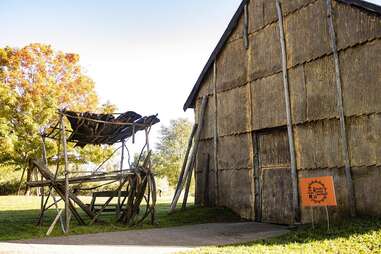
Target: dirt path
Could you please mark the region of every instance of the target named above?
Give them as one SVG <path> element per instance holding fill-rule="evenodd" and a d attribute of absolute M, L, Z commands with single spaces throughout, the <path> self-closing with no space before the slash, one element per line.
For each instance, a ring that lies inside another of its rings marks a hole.
<path fill-rule="evenodd" d="M 6 242 L 0 243 L 0 253 L 23 254 L 42 254 L 49 253 L 58 254 L 69 253 L 92 254 L 103 253 L 114 254 L 112 253 L 147 254 L 163 254 L 189 250 L 196 247 L 215 245 L 222 245 L 247 242 L 254 240 L 277 236 L 288 232 L 285 227 L 251 222 L 246 222 L 242 223 L 220 223 L 193 225 L 169 228 L 103 233 L 62 237 Z"/>

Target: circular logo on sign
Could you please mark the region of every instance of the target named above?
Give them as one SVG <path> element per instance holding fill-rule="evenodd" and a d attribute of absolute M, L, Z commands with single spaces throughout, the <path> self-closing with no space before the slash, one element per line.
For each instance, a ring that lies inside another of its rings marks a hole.
<path fill-rule="evenodd" d="M 326 199 L 327 199 L 328 195 L 327 189 L 323 183 L 319 181 L 313 181 L 309 183 L 308 188 L 308 196 L 311 201 L 317 204 L 321 203 L 322 202 Z"/>

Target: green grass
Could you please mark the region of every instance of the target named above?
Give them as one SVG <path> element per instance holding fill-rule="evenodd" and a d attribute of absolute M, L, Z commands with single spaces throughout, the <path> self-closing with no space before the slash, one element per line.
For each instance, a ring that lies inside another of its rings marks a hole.
<path fill-rule="evenodd" d="M 281 254 L 296 253 L 369 253 L 381 254 L 381 218 L 359 218 L 342 222 L 333 226 L 328 233 L 326 225 L 321 225 L 314 230 L 309 226 L 304 226 L 285 235 L 279 237 L 266 240 L 255 241 L 251 243 L 227 246 L 215 247 L 208 247 L 189 252 L 186 254 L 219 254 L 223 253 L 236 254 L 269 253 L 281 253 Z"/>
<path fill-rule="evenodd" d="M 308 226 L 303 226 L 283 236 L 271 239 L 236 245 L 216 247 L 207 247 L 188 252 L 186 254 L 214 254 L 229 253 L 234 254 L 269 253 L 280 253 L 284 254 L 293 253 L 381 253 L 381 218 L 358 218 L 333 225 L 328 233 L 325 225 L 319 226 L 314 230 Z M 186 210 L 168 216 L 169 205 L 168 198 L 160 200 L 157 206 L 157 225 L 144 224 L 143 226 L 131 228 L 116 222 L 114 214 L 107 214 L 100 216 L 103 222 L 88 226 L 80 226 L 72 221 L 70 234 L 79 234 L 131 230 L 145 228 L 157 228 L 213 222 L 232 222 L 241 220 L 227 209 L 217 208 L 196 208 L 192 206 Z M 35 226 L 39 210 L 40 200 L 35 197 L 11 196 L 0 196 L 0 241 L 36 238 L 44 237 L 47 230 L 56 213 L 53 209 L 48 211 L 44 226 L 40 227 Z M 58 223 L 51 236 L 62 236 Z"/>
<path fill-rule="evenodd" d="M 169 198 L 160 199 L 156 208 L 156 225 L 145 224 L 141 226 L 130 228 L 122 224 L 116 222 L 114 213 L 108 213 L 100 216 L 101 222 L 95 224 L 90 226 L 79 226 L 73 219 L 71 225 L 70 234 L 81 234 L 130 230 L 146 228 L 155 228 L 176 226 L 203 223 L 216 222 L 230 222 L 237 221 L 240 219 L 227 209 L 217 208 L 196 208 L 192 206 L 183 211 L 168 215 L 169 207 Z M 37 238 L 45 237 L 47 231 L 56 214 L 56 210 L 49 210 L 46 215 L 44 225 L 40 227 L 36 226 L 37 217 L 39 213 L 40 199 L 36 197 L 12 196 L 0 196 L 0 241 Z M 50 236 L 58 236 L 63 235 L 60 228 L 59 222 Z"/>

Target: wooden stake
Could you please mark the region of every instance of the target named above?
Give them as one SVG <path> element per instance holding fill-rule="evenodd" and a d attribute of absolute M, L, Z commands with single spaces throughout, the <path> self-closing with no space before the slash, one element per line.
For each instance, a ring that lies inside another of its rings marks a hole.
<path fill-rule="evenodd" d="M 314 213 L 312 205 L 310 208 L 311 219 L 312 221 L 312 229 L 315 229 L 314 220 Z"/>
<path fill-rule="evenodd" d="M 53 230 L 61 215 L 63 211 L 62 209 L 61 209 L 56 216 L 53 222 L 49 228 L 46 234 L 46 236 L 49 236 Z"/>
<path fill-rule="evenodd" d="M 285 42 L 284 34 L 283 19 L 281 7 L 279 0 L 276 0 L 276 7 L 278 19 L 282 57 L 282 68 L 284 89 L 285 105 L 286 108 L 287 122 L 288 137 L 290 153 L 291 169 L 291 179 L 292 183 L 293 199 L 292 201 L 293 205 L 294 223 L 300 220 L 299 216 L 300 210 L 299 206 L 298 185 L 298 179 L 296 165 L 295 152 L 293 132 L 292 121 L 290 100 L 289 91 L 288 77 L 287 62 L 287 56 Z"/>
<path fill-rule="evenodd" d="M 64 234 L 65 232 L 65 228 L 64 221 L 62 215 L 62 209 L 60 215 L 61 216 L 59 216 L 61 228 L 63 232 Z M 57 201 L 54 195 L 52 195 L 52 197 L 54 204 L 55 207 L 58 214 L 60 211 L 60 210 L 58 206 L 58 203 L 60 200 Z"/>
<path fill-rule="evenodd" d="M 64 165 L 65 185 L 65 190 L 64 188 L 65 194 L 65 223 L 66 221 L 65 229 L 66 233 L 69 233 L 70 228 L 69 213 L 70 213 L 69 208 L 69 192 L 68 165 L 67 146 L 65 130 L 65 126 L 62 112 L 60 115 L 60 119 L 61 125 L 60 123 L 63 148 L 64 160 L 65 165 Z"/>
<path fill-rule="evenodd" d="M 193 139 L 197 129 L 198 124 L 194 124 L 192 129 L 190 137 L 189 137 L 187 149 L 185 154 L 181 170 L 179 176 L 173 199 L 172 198 L 172 203 L 173 201 L 181 183 L 183 181 L 185 168 L 187 163 L 190 151 L 193 143 Z"/>
<path fill-rule="evenodd" d="M 329 207 L 325 206 L 325 209 L 327 221 L 327 230 L 329 233 L 330 229 L 330 222 L 328 208 Z"/>
<path fill-rule="evenodd" d="M 215 205 L 219 205 L 219 182 L 218 161 L 218 120 L 217 122 L 218 113 L 217 106 L 218 108 L 217 93 L 217 65 L 216 61 L 214 61 L 213 70 L 213 82 L 214 90 L 213 94 L 214 104 L 214 118 L 213 139 L 213 164 L 215 172 L 216 180 L 215 178 L 216 190 L 215 201 Z"/>
<path fill-rule="evenodd" d="M 208 206 L 209 204 L 209 179 L 210 161 L 210 156 L 208 153 L 207 158 L 207 166 L 203 171 L 203 193 L 204 191 L 203 204 L 204 206 Z"/>
<path fill-rule="evenodd" d="M 122 140 L 122 147 L 121 156 L 120 167 L 120 171 L 124 170 L 123 169 L 124 159 L 125 143 L 125 140 Z M 120 215 L 121 209 L 121 188 L 119 188 L 118 193 L 118 198 L 117 209 L 116 214 L 117 212 L 117 217 L 121 216 Z M 121 185 L 124 180 L 122 179 L 121 179 L 120 182 Z"/>
<path fill-rule="evenodd" d="M 27 169 L 25 166 L 24 168 L 20 179 L 19 186 L 17 194 L 20 195 L 21 187 L 22 187 L 22 183 L 25 173 Z"/>
<path fill-rule="evenodd" d="M 193 170 L 191 170 L 187 176 L 186 179 L 187 177 L 186 182 L 187 180 L 186 184 L 183 200 L 182 209 L 185 209 L 187 204 L 188 197 L 191 183 L 192 177 L 193 173 L 192 175 Z M 196 163 L 193 163 L 192 168 L 194 168 L 194 164 Z"/>
<path fill-rule="evenodd" d="M 191 173 L 192 171 L 192 167 L 194 163 L 197 151 L 199 141 L 203 124 L 208 98 L 207 96 L 204 96 L 202 100 L 201 109 L 199 119 L 199 123 L 195 136 L 195 142 L 193 147 L 190 153 L 189 159 L 186 166 L 184 175 L 188 175 L 190 171 Z M 178 190 L 175 195 L 175 197 L 171 205 L 169 213 L 171 213 L 175 210 L 178 200 L 180 196 L 185 183 L 184 179 L 180 185 Z"/>
<path fill-rule="evenodd" d="M 244 7 L 244 22 L 243 31 L 244 45 L 245 49 L 247 49 L 249 48 L 249 44 L 248 29 L 249 16 L 248 15 L 248 4 L 246 3 Z"/>
<path fill-rule="evenodd" d="M 342 88 L 340 67 L 336 39 L 336 35 L 333 24 L 332 1 L 330 0 L 326 0 L 327 14 L 328 24 L 332 51 L 335 65 L 336 79 L 337 105 L 340 121 L 340 129 L 342 148 L 342 152 L 344 160 L 345 168 L 345 173 L 347 184 L 348 194 L 348 198 L 350 209 L 350 213 L 352 217 L 356 217 L 356 207 L 354 190 L 349 155 L 347 135 L 343 102 Z"/>
<path fill-rule="evenodd" d="M 42 135 L 41 137 L 42 141 L 42 158 L 44 162 L 46 167 L 48 168 L 48 163 L 46 150 L 45 139 Z M 41 195 L 41 210 L 45 207 L 43 207 L 44 205 L 44 195 L 45 195 L 44 191 L 44 187 L 42 186 L 40 191 Z M 41 181 L 43 181 L 43 177 L 41 174 Z"/>

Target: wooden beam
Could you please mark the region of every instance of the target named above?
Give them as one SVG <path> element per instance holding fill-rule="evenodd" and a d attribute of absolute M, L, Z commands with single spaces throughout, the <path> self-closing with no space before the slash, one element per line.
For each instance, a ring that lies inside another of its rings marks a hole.
<path fill-rule="evenodd" d="M 288 77 L 287 62 L 287 55 L 285 43 L 284 33 L 283 18 L 281 6 L 279 0 L 276 0 L 276 9 L 277 13 L 279 30 L 281 50 L 282 56 L 282 69 L 284 90 L 285 104 L 287 119 L 287 126 L 289 146 L 290 151 L 291 173 L 292 188 L 293 198 L 292 200 L 293 206 L 294 223 L 299 222 L 300 218 L 299 198 L 298 185 L 298 178 L 296 165 L 295 152 L 295 146 L 294 141 L 292 121 L 290 100 L 289 89 Z"/>
<path fill-rule="evenodd" d="M 40 172 L 44 177 L 44 178 L 48 179 L 52 181 L 52 185 L 53 187 L 61 197 L 61 198 L 65 199 L 65 186 L 62 184 L 58 183 L 54 181 L 54 175 L 40 163 L 36 160 L 32 160 L 32 163 L 38 168 Z M 69 198 L 71 199 L 92 219 L 95 215 L 84 203 L 69 190 L 68 193 Z"/>
<path fill-rule="evenodd" d="M 65 130 L 65 126 L 63 117 L 63 113 L 61 113 L 60 116 L 60 125 L 62 141 L 64 158 L 64 168 L 65 182 L 65 186 L 64 191 L 65 197 L 64 202 L 65 200 L 65 215 L 64 213 L 65 221 L 65 233 L 69 233 L 70 226 L 70 222 L 69 217 L 70 217 L 69 204 L 69 182 L 68 177 L 69 179 L 68 166 L 67 146 Z"/>
<path fill-rule="evenodd" d="M 249 48 L 249 39 L 248 24 L 249 20 L 248 9 L 248 3 L 246 3 L 244 7 L 244 17 L 243 34 L 243 38 L 245 50 Z"/>
<path fill-rule="evenodd" d="M 192 177 L 192 172 L 194 171 L 190 171 L 187 176 L 186 179 L 186 184 L 183 200 L 182 209 L 185 209 L 186 207 L 189 193 Z M 194 159 L 193 166 L 192 164 L 191 168 L 194 168 L 195 164 L 195 160 Z"/>
<path fill-rule="evenodd" d="M 216 177 L 215 181 L 216 187 L 215 192 L 216 192 L 214 204 L 217 205 L 219 204 L 219 182 L 218 161 L 218 120 L 217 122 L 218 113 L 217 106 L 218 108 L 217 93 L 217 64 L 215 60 L 213 67 L 213 89 L 214 115 L 213 136 L 213 164 L 215 172 L 215 177 Z"/>
<path fill-rule="evenodd" d="M 208 153 L 207 158 L 207 167 L 203 169 L 203 194 L 204 192 L 203 200 L 203 204 L 204 206 L 208 206 L 209 204 L 209 179 L 210 161 L 210 156 Z"/>
<path fill-rule="evenodd" d="M 187 149 L 185 154 L 182 166 L 178 179 L 177 185 L 175 189 L 174 198 L 173 196 L 172 202 L 174 201 L 175 197 L 180 185 L 183 180 L 184 176 L 184 173 L 188 159 L 190 151 L 192 147 L 193 141 L 194 136 L 197 130 L 198 125 L 197 123 L 193 125 L 193 126 L 190 137 L 189 137 Z"/>
<path fill-rule="evenodd" d="M 80 116 L 75 116 L 71 115 L 61 112 L 59 113 L 62 114 L 70 118 L 73 118 L 80 119 L 88 121 L 97 123 L 101 123 L 113 125 L 128 126 L 136 126 L 140 127 L 145 128 L 149 126 L 148 124 L 134 123 L 129 123 L 113 121 L 106 121 L 89 118 Z"/>
<path fill-rule="evenodd" d="M 345 168 L 345 173 L 347 184 L 349 205 L 350 209 L 350 213 L 352 217 L 356 216 L 356 207 L 354 190 L 349 155 L 347 135 L 343 102 L 340 65 L 339 60 L 337 45 L 336 35 L 333 22 L 332 0 L 326 0 L 327 18 L 330 37 L 330 41 L 334 60 L 335 67 L 336 81 L 336 87 L 337 109 L 339 114 L 340 124 L 340 131 L 342 147 L 342 152 L 344 160 Z"/>
<path fill-rule="evenodd" d="M 189 157 L 185 170 L 185 175 L 188 175 L 193 169 L 194 162 L 196 158 L 197 151 L 201 133 L 202 128 L 204 120 L 204 117 L 208 100 L 208 96 L 204 96 L 202 99 L 201 109 L 199 117 L 199 123 L 195 136 L 195 142 Z M 180 185 L 178 190 L 175 195 L 175 197 L 170 207 L 170 209 L 169 213 L 171 213 L 175 210 L 178 200 L 180 196 L 185 183 L 184 179 Z"/>

